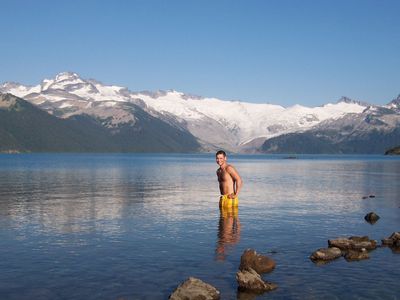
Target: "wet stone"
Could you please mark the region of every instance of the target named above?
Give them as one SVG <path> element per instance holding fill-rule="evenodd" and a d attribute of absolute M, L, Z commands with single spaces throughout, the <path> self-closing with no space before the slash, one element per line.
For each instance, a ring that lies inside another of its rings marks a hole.
<path fill-rule="evenodd" d="M 239 291 L 249 291 L 255 293 L 262 293 L 276 289 L 278 287 L 276 284 L 265 281 L 261 278 L 260 274 L 257 273 L 254 269 L 250 268 L 243 270 L 239 270 L 236 275 L 236 277 L 238 284 Z"/>
<path fill-rule="evenodd" d="M 188 300 L 192 299 L 211 300 L 220 300 L 220 292 L 216 288 L 211 285 L 206 283 L 199 279 L 193 277 L 189 277 L 186 281 L 179 285 L 175 290 L 170 296 L 169 299 L 174 300 Z"/>
<path fill-rule="evenodd" d="M 382 245 L 391 247 L 394 252 L 396 253 L 400 252 L 397 250 L 400 250 L 400 232 L 394 232 L 387 238 L 382 239 Z"/>
<path fill-rule="evenodd" d="M 241 261 L 240 263 L 239 270 L 246 270 L 251 268 L 255 271 L 260 274 L 270 272 L 275 268 L 276 264 L 274 260 L 266 256 L 258 254 L 254 249 L 248 249 L 246 250 L 245 250 L 241 257 Z"/>
<path fill-rule="evenodd" d="M 332 247 L 328 248 L 321 248 L 312 253 L 312 254 L 310 257 L 310 258 L 313 262 L 326 261 L 330 261 L 338 258 L 342 256 L 342 252 L 339 248 L 335 247 Z"/>
<path fill-rule="evenodd" d="M 349 250 L 344 256 L 345 259 L 349 261 L 357 261 L 367 259 L 369 259 L 369 255 L 368 251 L 364 248 L 363 249 L 357 250 Z"/>
<path fill-rule="evenodd" d="M 367 222 L 371 224 L 375 224 L 380 218 L 376 213 L 372 212 L 371 212 L 367 214 L 364 218 Z"/>

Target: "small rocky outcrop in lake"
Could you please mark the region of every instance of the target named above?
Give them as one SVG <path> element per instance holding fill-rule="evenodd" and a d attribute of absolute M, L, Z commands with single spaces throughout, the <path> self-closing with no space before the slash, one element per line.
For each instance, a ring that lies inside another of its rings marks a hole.
<path fill-rule="evenodd" d="M 375 224 L 380 218 L 376 213 L 372 212 L 371 212 L 367 214 L 364 218 L 367 222 L 371 224 Z"/>
<path fill-rule="evenodd" d="M 383 239 L 382 240 L 382 245 L 384 246 L 388 246 L 398 248 L 400 248 L 400 232 L 393 232 L 390 237 Z"/>
<path fill-rule="evenodd" d="M 342 256 L 342 252 L 339 248 L 335 247 L 331 247 L 329 248 L 321 248 L 312 253 L 312 255 L 310 257 L 311 260 L 315 262 L 327 262 L 333 260 Z"/>
<path fill-rule="evenodd" d="M 216 288 L 211 285 L 206 283 L 199 279 L 193 277 L 189 277 L 186 281 L 179 285 L 175 290 L 169 297 L 169 299 L 174 300 L 186 300 L 190 299 L 213 300 L 220 300 L 220 292 Z"/>
<path fill-rule="evenodd" d="M 385 154 L 386 155 L 400 155 L 400 146 L 396 147 L 395 147 L 386 151 Z"/>
<path fill-rule="evenodd" d="M 373 240 L 370 240 L 368 236 L 353 236 L 348 238 L 341 238 L 328 240 L 329 248 L 323 248 L 319 249 L 312 254 L 310 258 L 313 262 L 319 264 L 328 262 L 342 256 L 348 261 L 356 261 L 370 258 L 369 257 L 368 250 L 372 250 L 377 248 L 377 241 Z"/>
<path fill-rule="evenodd" d="M 247 249 L 242 254 L 240 263 L 239 270 L 236 275 L 236 277 L 238 284 L 238 288 L 239 292 L 245 293 L 248 295 L 254 295 L 254 293 L 259 294 L 276 289 L 278 287 L 276 284 L 265 281 L 261 278 L 261 273 L 271 272 L 275 268 L 276 264 L 274 260 L 266 256 L 258 254 L 254 249 Z"/>
<path fill-rule="evenodd" d="M 245 250 L 241 257 L 241 260 L 239 268 L 241 270 L 245 270 L 250 268 L 254 270 L 258 273 L 260 274 L 270 272 L 275 268 L 276 264 L 274 260 L 266 256 L 258 254 L 254 249 L 249 249 Z"/>
<path fill-rule="evenodd" d="M 260 275 L 255 270 L 251 268 L 248 268 L 243 270 L 239 270 L 236 275 L 236 277 L 239 287 L 239 291 L 250 291 L 256 293 L 263 293 L 269 291 L 271 291 L 277 288 L 277 285 L 263 280 Z"/>
<path fill-rule="evenodd" d="M 364 236 L 360 237 L 356 236 L 351 236 L 353 237 L 345 238 L 341 238 L 330 240 L 328 240 L 329 247 L 336 247 L 342 250 L 359 250 L 363 248 L 367 249 L 368 250 L 372 250 L 377 248 L 377 241 L 373 240 L 370 240 L 368 236 Z"/>
<path fill-rule="evenodd" d="M 344 258 L 348 261 L 356 261 L 360 260 L 367 259 L 369 258 L 369 254 L 367 250 L 364 248 L 363 248 L 359 250 L 349 250 L 345 253 Z"/>

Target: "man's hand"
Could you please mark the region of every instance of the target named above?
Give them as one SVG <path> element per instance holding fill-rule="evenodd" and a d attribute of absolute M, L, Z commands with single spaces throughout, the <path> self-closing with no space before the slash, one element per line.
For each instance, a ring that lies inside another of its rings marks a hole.
<path fill-rule="evenodd" d="M 228 195 L 228 198 L 231 199 L 235 199 L 237 195 L 233 193 L 232 193 Z"/>

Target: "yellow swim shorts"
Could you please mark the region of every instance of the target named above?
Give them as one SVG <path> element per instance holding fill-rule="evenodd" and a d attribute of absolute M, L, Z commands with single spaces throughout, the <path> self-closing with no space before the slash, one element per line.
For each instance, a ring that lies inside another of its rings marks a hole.
<path fill-rule="evenodd" d="M 223 195 L 219 197 L 221 198 L 220 199 L 219 206 L 222 207 L 237 207 L 238 205 L 238 197 L 236 197 L 232 199 L 227 196 L 229 195 Z"/>
<path fill-rule="evenodd" d="M 238 218 L 238 206 L 220 206 L 220 216 L 222 219 L 231 218 Z"/>

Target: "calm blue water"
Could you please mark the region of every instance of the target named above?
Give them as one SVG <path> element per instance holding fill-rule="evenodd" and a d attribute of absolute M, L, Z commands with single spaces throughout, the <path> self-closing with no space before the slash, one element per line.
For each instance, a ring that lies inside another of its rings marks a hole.
<path fill-rule="evenodd" d="M 218 206 L 218 187 L 215 172 L 217 168 L 213 155 L 73 154 L 26 154 L 20 155 L 0 155 L 0 299 L 166 299 L 178 284 L 190 276 L 195 276 L 217 287 L 222 292 L 222 299 L 237 299 L 237 287 L 235 276 L 242 252 L 247 248 L 252 248 L 273 258 L 277 264 L 276 269 L 263 277 L 279 285 L 279 289 L 256 299 L 398 299 L 400 294 L 400 255 L 385 247 L 371 252 L 369 261 L 347 262 L 343 258 L 322 266 L 314 265 L 308 257 L 316 249 L 327 246 L 327 239 L 353 235 L 366 235 L 378 240 L 400 230 L 400 158 L 379 156 L 300 156 L 296 159 L 286 159 L 282 156 L 233 156 L 228 159 L 238 170 L 244 181 L 238 214 L 220 213 Z M 366 223 L 362 217 L 372 210 L 382 217 L 374 226 Z M 371 194 L 377 197 L 362 200 L 362 197 Z"/>

